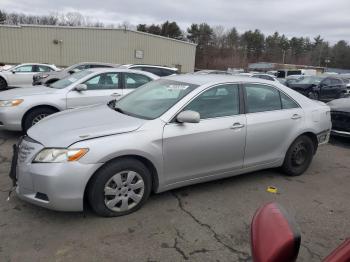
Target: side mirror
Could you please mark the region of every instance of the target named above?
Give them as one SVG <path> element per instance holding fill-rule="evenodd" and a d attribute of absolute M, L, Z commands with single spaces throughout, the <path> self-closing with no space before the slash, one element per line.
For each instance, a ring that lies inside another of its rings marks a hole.
<path fill-rule="evenodd" d="M 261 207 L 255 214 L 251 226 L 251 246 L 253 261 L 265 261 L 276 262 L 283 261 L 288 262 L 295 261 L 298 255 L 301 241 L 301 236 L 297 225 L 293 218 L 289 216 L 283 207 L 276 203 L 269 203 Z"/>
<path fill-rule="evenodd" d="M 187 111 L 182 111 L 182 112 L 178 114 L 176 118 L 177 122 L 182 123 L 199 123 L 200 121 L 200 114 L 197 112 L 189 110 L 185 110 Z"/>
<path fill-rule="evenodd" d="M 17 72 L 15 70 L 11 70 L 12 74 L 15 74 Z"/>
<path fill-rule="evenodd" d="M 79 84 L 73 89 L 76 91 L 81 92 L 87 90 L 87 85 L 85 84 Z"/>

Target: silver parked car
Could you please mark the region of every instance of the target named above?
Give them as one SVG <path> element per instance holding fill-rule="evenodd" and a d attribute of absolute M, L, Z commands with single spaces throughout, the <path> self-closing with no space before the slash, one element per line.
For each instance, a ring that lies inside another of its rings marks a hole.
<path fill-rule="evenodd" d="M 112 69 L 102 68 L 98 68 L 81 71 L 69 76 L 54 83 L 49 86 L 41 86 L 26 88 L 21 88 L 0 92 L 0 129 L 14 130 L 17 131 L 23 130 L 25 131 L 42 119 L 47 116 L 62 110 L 103 103 L 104 104 L 112 100 L 118 99 L 122 96 L 132 91 L 136 88 L 149 82 L 159 78 L 159 77 L 150 73 L 136 70 L 120 69 L 116 68 Z"/>
<path fill-rule="evenodd" d="M 281 167 L 288 176 L 300 175 L 308 168 L 319 144 L 328 142 L 331 125 L 330 116 L 330 109 L 325 103 L 313 101 L 279 83 L 253 78 L 218 75 L 197 75 L 190 74 L 167 77 L 151 82 L 139 88 L 121 99 L 112 107 L 104 105 L 65 111 L 46 118 L 31 128 L 19 145 L 18 154 L 15 152 L 11 176 L 17 185 L 16 191 L 19 197 L 34 204 L 55 210 L 68 211 L 83 211 L 83 202 L 86 198 L 94 211 L 101 216 L 114 216 L 125 215 L 138 209 L 144 204 L 151 192 L 160 192 L 183 186 L 227 177 L 267 168 Z"/>

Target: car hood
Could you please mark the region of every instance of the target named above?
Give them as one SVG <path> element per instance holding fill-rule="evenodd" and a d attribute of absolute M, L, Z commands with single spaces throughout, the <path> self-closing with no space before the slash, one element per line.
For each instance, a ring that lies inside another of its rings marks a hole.
<path fill-rule="evenodd" d="M 13 99 L 21 98 L 23 97 L 36 95 L 40 95 L 53 94 L 58 92 L 58 90 L 53 88 L 51 88 L 44 86 L 38 86 L 34 87 L 30 87 L 16 88 L 0 92 L 0 100 Z"/>
<path fill-rule="evenodd" d="M 93 106 L 70 110 L 68 110 L 55 114 L 44 119 L 28 130 L 28 136 L 47 147 L 67 147 L 79 141 L 100 137 L 134 131 L 143 125 L 147 121 L 145 120 L 133 117 L 117 112 L 106 105 L 96 105 L 98 106 Z"/>
<path fill-rule="evenodd" d="M 346 112 L 350 113 L 350 98 L 343 98 L 339 99 L 333 100 L 327 104 L 330 106 L 331 110 L 335 111 L 339 111 Z"/>

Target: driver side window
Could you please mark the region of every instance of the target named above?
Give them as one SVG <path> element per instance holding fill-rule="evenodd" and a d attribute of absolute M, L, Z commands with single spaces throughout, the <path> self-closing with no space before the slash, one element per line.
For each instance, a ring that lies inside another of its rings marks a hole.
<path fill-rule="evenodd" d="M 239 96 L 238 85 L 234 84 L 226 84 L 224 85 L 216 86 L 204 92 L 197 97 L 186 106 L 183 111 L 188 110 L 197 111 L 200 115 L 201 119 L 205 119 L 212 118 L 228 116 L 237 115 L 239 114 Z"/>
<path fill-rule="evenodd" d="M 119 85 L 119 73 L 102 73 L 104 74 L 100 74 L 91 78 L 85 82 L 83 83 L 87 85 L 87 90 L 97 90 L 114 89 L 118 89 Z"/>

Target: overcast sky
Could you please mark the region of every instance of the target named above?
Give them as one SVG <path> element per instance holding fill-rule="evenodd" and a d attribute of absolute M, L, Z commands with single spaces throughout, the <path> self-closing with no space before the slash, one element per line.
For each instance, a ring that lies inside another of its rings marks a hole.
<path fill-rule="evenodd" d="M 250 29 L 260 29 L 263 33 L 268 34 L 278 31 L 289 36 L 307 36 L 311 38 L 319 34 L 325 39 L 333 43 L 341 39 L 350 42 L 350 0 L 185 0 L 174 0 L 170 1 L 162 0 L 147 1 L 143 0 L 59 0 L 0 0 L 0 9 L 11 11 L 35 14 L 46 14 L 51 13 L 77 11 L 90 18 L 108 24 L 119 24 L 126 21 L 132 24 L 145 23 L 160 23 L 166 20 L 177 21 L 184 31 L 192 23 L 206 22 L 212 25 L 223 25 L 226 29 L 235 26 L 240 32 Z"/>

